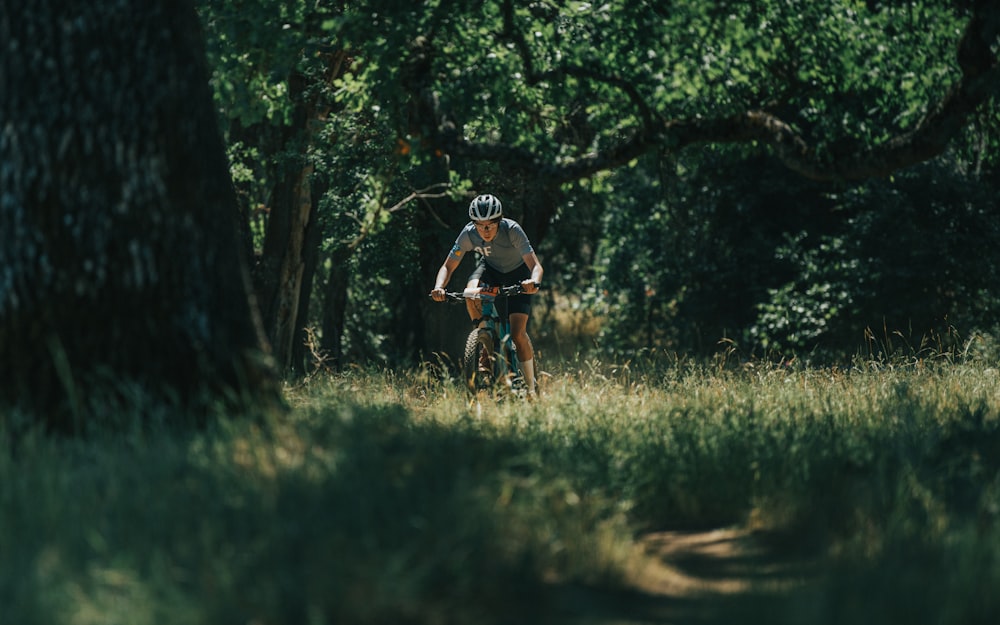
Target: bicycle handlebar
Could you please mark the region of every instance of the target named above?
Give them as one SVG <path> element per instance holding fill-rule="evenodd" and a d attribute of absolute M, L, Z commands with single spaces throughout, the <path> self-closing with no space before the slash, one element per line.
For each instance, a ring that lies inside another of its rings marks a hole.
<path fill-rule="evenodd" d="M 488 289 L 482 289 L 478 292 L 469 296 L 464 292 L 457 292 L 445 291 L 446 298 L 454 300 L 495 298 L 501 296 L 508 296 L 517 295 L 523 293 L 523 288 L 521 284 L 516 284 L 504 287 L 492 287 Z"/>

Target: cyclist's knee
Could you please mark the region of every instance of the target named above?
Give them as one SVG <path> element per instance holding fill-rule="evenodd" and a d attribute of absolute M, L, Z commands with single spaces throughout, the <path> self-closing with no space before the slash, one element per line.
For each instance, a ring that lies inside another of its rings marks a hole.
<path fill-rule="evenodd" d="M 527 332 L 523 330 L 519 332 L 516 330 L 512 329 L 511 337 L 515 344 L 520 348 L 530 349 L 531 345 L 530 337 L 528 336 Z"/>

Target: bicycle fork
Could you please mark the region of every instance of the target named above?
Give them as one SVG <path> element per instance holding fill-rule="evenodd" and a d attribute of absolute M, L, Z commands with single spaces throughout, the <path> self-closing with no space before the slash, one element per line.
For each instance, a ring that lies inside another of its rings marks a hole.
<path fill-rule="evenodd" d="M 512 338 L 509 321 L 501 319 L 494 302 L 485 301 L 482 310 L 482 320 L 480 324 L 480 331 L 485 328 L 493 337 L 493 352 L 490 356 L 493 366 L 489 368 L 495 373 L 497 383 L 502 378 L 504 385 L 510 390 L 516 392 L 524 388 L 524 381 L 520 369 L 516 346 Z"/>

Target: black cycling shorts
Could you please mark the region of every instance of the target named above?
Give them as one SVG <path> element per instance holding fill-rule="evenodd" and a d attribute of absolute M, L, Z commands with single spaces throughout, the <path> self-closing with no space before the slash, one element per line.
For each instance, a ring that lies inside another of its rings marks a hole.
<path fill-rule="evenodd" d="M 484 259 L 480 258 L 476 268 L 470 276 L 469 281 L 478 280 L 480 287 L 503 287 L 518 284 L 531 277 L 531 272 L 526 264 L 522 264 L 517 268 L 510 272 L 503 273 L 498 271 L 486 264 Z M 532 295 L 520 294 L 509 297 L 509 313 L 522 313 L 530 316 Z M 501 304 L 502 298 L 497 298 L 497 303 Z"/>

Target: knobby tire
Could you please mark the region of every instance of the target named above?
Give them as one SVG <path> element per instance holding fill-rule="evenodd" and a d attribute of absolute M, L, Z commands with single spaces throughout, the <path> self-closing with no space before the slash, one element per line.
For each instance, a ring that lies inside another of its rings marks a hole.
<path fill-rule="evenodd" d="M 495 338 L 491 332 L 485 329 L 475 329 L 469 335 L 466 342 L 463 359 L 463 374 L 468 390 L 474 394 L 480 391 L 487 391 L 492 390 L 496 382 L 497 368 L 496 357 Z M 486 371 L 480 371 L 480 363 L 485 357 L 491 365 Z"/>

